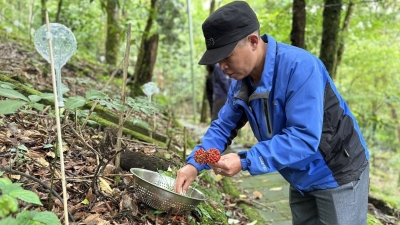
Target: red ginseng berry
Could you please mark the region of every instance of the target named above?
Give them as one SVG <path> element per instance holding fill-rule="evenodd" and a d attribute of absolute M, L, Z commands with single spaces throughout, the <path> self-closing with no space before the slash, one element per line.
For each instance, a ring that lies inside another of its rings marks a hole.
<path fill-rule="evenodd" d="M 216 148 L 212 148 L 208 150 L 207 151 L 207 159 L 208 163 L 217 163 L 220 159 L 221 158 L 220 151 Z"/>
<path fill-rule="evenodd" d="M 197 150 L 194 155 L 194 159 L 196 163 L 203 164 L 207 164 L 208 162 L 207 160 L 207 156 L 206 151 L 202 148 L 201 148 Z"/>

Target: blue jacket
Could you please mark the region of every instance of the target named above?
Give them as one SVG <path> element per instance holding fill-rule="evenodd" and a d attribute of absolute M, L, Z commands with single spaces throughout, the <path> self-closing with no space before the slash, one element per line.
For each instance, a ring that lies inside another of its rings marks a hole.
<path fill-rule="evenodd" d="M 201 147 L 208 149 L 213 147 L 224 151 L 236 135 L 238 130 L 248 121 L 258 142 L 247 151 L 239 152 L 243 170 L 248 170 L 252 176 L 277 171 L 292 185 L 301 192 L 332 188 L 357 180 L 368 164 L 369 156 L 366 144 L 355 119 L 347 105 L 336 88 L 322 62 L 312 54 L 300 48 L 276 42 L 274 38 L 265 34 L 262 38 L 268 45 L 262 78 L 253 91 L 249 76 L 242 80 L 234 81 L 230 87 L 227 102 L 220 111 L 218 120 L 213 121 L 202 140 L 202 144 L 197 146 L 187 158 L 187 163 L 194 165 L 199 171 L 203 169 L 210 169 L 208 165 L 199 165 L 193 160 L 194 151 Z"/>

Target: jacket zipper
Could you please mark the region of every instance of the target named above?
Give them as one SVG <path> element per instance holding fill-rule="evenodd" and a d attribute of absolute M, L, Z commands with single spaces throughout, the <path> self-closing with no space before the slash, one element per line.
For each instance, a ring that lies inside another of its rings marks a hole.
<path fill-rule="evenodd" d="M 264 108 L 265 118 L 265 122 L 267 129 L 267 134 L 270 139 L 272 136 L 272 128 L 271 119 L 269 111 L 268 97 L 267 99 L 264 99 Z"/>

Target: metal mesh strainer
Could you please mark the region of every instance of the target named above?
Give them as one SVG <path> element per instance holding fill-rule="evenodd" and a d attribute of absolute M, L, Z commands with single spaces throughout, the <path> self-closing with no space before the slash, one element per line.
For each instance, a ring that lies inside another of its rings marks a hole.
<path fill-rule="evenodd" d="M 151 207 L 156 209 L 161 210 L 168 212 L 171 210 L 171 214 L 183 214 L 189 212 L 195 208 L 198 204 L 206 199 L 205 195 L 198 190 L 192 187 L 189 188 L 184 195 L 177 194 L 173 190 L 175 182 L 175 179 L 169 177 L 149 170 L 138 168 L 132 168 L 129 170 L 133 173 L 134 183 L 133 187 L 138 199 Z"/>

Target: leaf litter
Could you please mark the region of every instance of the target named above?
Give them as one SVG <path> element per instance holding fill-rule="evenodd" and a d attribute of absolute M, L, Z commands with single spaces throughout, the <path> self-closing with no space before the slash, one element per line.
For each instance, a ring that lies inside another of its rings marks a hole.
<path fill-rule="evenodd" d="M 195 214 L 181 216 L 177 215 L 166 215 L 166 213 L 157 213 L 142 202 L 137 202 L 132 188 L 133 180 L 129 171 L 119 171 L 122 181 L 117 184 L 114 180 L 116 176 L 113 163 L 108 161 L 106 156 L 112 154 L 113 146 L 105 144 L 107 135 L 117 134 L 112 130 L 100 129 L 87 126 L 80 130 L 73 121 L 63 118 L 62 125 L 63 148 L 67 186 L 67 197 L 71 224 L 188 224 L 192 221 L 199 221 Z M 41 111 L 33 110 L 28 113 L 22 111 L 7 115 L 0 115 L 0 170 L 6 170 L 5 176 L 22 183 L 24 188 L 36 192 L 44 206 L 29 205 L 29 209 L 46 210 L 54 212 L 63 222 L 63 205 L 60 193 L 62 193 L 61 174 L 57 149 L 57 131 L 54 117 L 51 113 L 50 106 Z M 46 71 L 47 63 L 36 54 L 33 49 L 28 50 L 20 44 L 8 43 L 0 45 L 0 71 L 11 76 L 19 76 L 28 81 L 39 91 L 52 89 L 49 75 Z M 72 64 L 65 65 L 62 72 L 63 80 L 75 95 L 82 95 L 92 88 L 101 89 L 92 85 L 99 83 L 95 74 L 108 74 L 101 67 L 81 61 L 77 61 Z M 141 152 L 149 156 L 153 155 L 158 151 L 165 151 L 164 156 L 176 168 L 182 160 L 176 152 L 161 148 L 155 145 L 124 137 L 123 142 L 123 147 L 126 151 L 135 152 Z M 237 224 L 247 224 L 251 222 L 230 196 L 224 194 L 221 200 L 226 211 L 234 212 L 229 219 Z M 164 132 L 167 126 L 162 114 L 157 114 L 159 123 L 164 123 L 156 127 L 160 132 Z M 206 200 L 214 209 L 221 212 L 217 203 L 210 200 Z M 111 93 L 118 93 L 120 88 L 111 86 L 107 90 Z M 178 132 L 175 138 L 178 144 L 183 142 L 182 134 Z M 100 166 L 105 168 L 95 181 L 95 175 Z M 153 121 L 153 117 L 148 118 L 142 113 L 137 116 L 145 120 Z M 201 186 L 209 187 L 206 182 L 198 182 Z M 84 78 L 77 74 L 83 71 Z M 182 148 L 183 144 L 173 147 Z M 52 187 L 53 191 L 45 187 Z"/>

